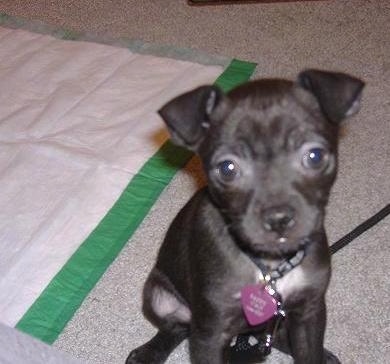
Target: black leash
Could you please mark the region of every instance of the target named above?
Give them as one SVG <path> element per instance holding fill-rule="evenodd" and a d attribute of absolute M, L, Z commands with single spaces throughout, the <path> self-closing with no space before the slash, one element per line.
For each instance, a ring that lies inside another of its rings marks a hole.
<path fill-rule="evenodd" d="M 363 233 L 378 223 L 382 220 L 388 215 L 390 214 L 390 203 L 377 213 L 359 225 L 353 230 L 349 233 L 330 246 L 330 252 L 332 255 L 347 245 Z"/>
<path fill-rule="evenodd" d="M 231 357 L 229 363 L 232 364 L 245 364 L 258 362 L 261 358 L 263 360 L 270 352 L 270 347 L 266 345 L 266 343 L 260 341 L 254 345 L 250 344 L 250 338 L 253 338 L 249 333 L 244 335 L 238 335 L 235 344 L 230 349 Z M 390 203 L 374 215 L 359 225 L 350 232 L 334 243 L 329 248 L 330 252 L 332 255 L 347 245 L 352 241 L 378 223 L 390 214 Z"/>

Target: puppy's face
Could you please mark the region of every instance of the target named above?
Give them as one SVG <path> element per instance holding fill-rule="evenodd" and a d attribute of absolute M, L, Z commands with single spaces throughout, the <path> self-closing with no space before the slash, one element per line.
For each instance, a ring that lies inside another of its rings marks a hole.
<path fill-rule="evenodd" d="M 327 120 L 317 108 L 312 106 L 313 97 L 295 86 L 291 81 L 267 80 L 248 84 L 233 91 L 215 113 L 216 119 L 211 125 L 204 143 L 199 151 L 205 165 L 209 183 L 209 189 L 213 200 L 223 213 L 232 232 L 242 247 L 254 253 L 265 253 L 281 255 L 298 250 L 308 237 L 322 227 L 325 207 L 331 186 L 335 178 L 337 161 L 337 141 L 338 127 Z"/>
<path fill-rule="evenodd" d="M 247 83 L 224 96 L 216 87 L 203 87 L 183 95 L 167 104 L 160 112 L 169 127 L 173 141 L 198 153 L 202 160 L 208 177 L 210 197 L 225 218 L 230 230 L 242 248 L 254 254 L 267 254 L 279 256 L 298 250 L 311 235 L 322 228 L 325 208 L 330 190 L 336 176 L 337 162 L 337 140 L 339 121 L 356 112 L 363 82 L 346 75 L 317 71 L 307 71 L 300 74 L 297 82 L 282 80 L 263 80 Z"/>

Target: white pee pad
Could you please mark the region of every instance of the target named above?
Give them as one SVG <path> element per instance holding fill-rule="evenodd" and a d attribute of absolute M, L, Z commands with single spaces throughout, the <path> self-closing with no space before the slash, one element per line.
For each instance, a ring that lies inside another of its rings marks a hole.
<path fill-rule="evenodd" d="M 14 326 L 72 254 L 95 227 L 117 199 L 132 177 L 157 150 L 167 137 L 160 119 L 155 111 L 168 100 L 184 91 L 205 83 L 212 83 L 222 71 L 221 66 L 206 66 L 194 63 L 131 53 L 127 49 L 92 43 L 60 40 L 49 36 L 0 27 L 0 269 L 0 322 Z"/>

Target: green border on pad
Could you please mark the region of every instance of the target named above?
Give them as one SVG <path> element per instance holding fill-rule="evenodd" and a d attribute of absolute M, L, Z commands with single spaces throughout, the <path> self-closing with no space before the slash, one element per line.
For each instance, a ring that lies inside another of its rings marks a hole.
<path fill-rule="evenodd" d="M 76 311 L 141 223 L 161 193 L 171 180 L 178 170 L 184 166 L 193 154 L 175 145 L 168 141 L 152 156 L 132 179 L 119 198 L 99 224 L 60 270 L 17 324 L 16 328 L 47 343 L 53 343 L 57 338 Z M 214 83 L 226 92 L 249 79 L 256 68 L 256 64 L 237 60 L 233 60 Z"/>
<path fill-rule="evenodd" d="M 258 64 L 254 63 L 233 59 L 229 65 L 221 75 L 219 76 L 215 82 L 215 85 L 219 86 L 224 92 L 228 92 L 235 87 L 249 80 L 255 69 Z"/>

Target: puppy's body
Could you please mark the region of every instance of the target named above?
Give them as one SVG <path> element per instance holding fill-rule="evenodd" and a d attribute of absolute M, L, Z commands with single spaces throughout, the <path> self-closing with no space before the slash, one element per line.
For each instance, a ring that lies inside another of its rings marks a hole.
<path fill-rule="evenodd" d="M 354 112 L 363 84 L 358 80 L 346 75 L 315 71 L 302 72 L 297 83 L 281 80 L 267 80 L 252 82 L 233 90 L 226 96 L 214 87 L 203 87 L 181 96 L 166 105 L 160 112 L 170 130 L 173 141 L 198 153 L 202 160 L 208 179 L 208 185 L 196 193 L 172 223 L 144 289 L 144 315 L 160 330 L 153 339 L 130 354 L 127 363 L 162 363 L 183 339 L 189 337 L 191 362 L 216 364 L 227 362 L 227 350 L 232 337 L 245 332 L 264 329 L 265 325 L 250 327 L 245 317 L 239 300 L 243 286 L 259 283 L 260 267 L 271 271 L 287 259 L 293 258 L 299 251 L 304 251 L 305 256 L 301 263 L 275 282 L 276 290 L 280 294 L 286 316 L 273 345 L 293 356 L 296 363 L 337 363 L 338 359 L 323 348 L 326 314 L 324 298 L 330 276 L 330 260 L 327 241 L 323 226 L 324 212 L 330 190 L 336 175 L 338 122 L 346 116 Z"/>

